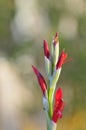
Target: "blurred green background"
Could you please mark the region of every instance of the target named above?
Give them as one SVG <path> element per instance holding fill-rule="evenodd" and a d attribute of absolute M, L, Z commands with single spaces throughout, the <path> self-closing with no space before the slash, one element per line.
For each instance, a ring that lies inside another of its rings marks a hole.
<path fill-rule="evenodd" d="M 68 63 L 63 66 L 62 72 L 57 87 L 62 86 L 64 93 L 65 102 L 66 102 L 65 110 L 63 119 L 58 126 L 58 129 L 82 130 L 86 130 L 85 120 L 86 122 L 86 112 L 85 114 L 86 106 L 86 50 L 86 0 L 46 0 L 42 1 L 38 0 L 14 0 L 16 1 L 10 0 L 0 0 L 0 66 L 4 64 L 2 58 L 6 64 L 8 63 L 12 68 L 11 69 L 16 71 L 18 75 L 20 82 L 23 82 L 25 89 L 31 93 L 27 95 L 27 99 L 26 99 L 28 103 L 24 102 L 23 107 L 23 111 L 26 113 L 27 117 L 33 120 L 32 116 L 36 115 L 41 119 L 37 114 L 39 114 L 42 108 L 42 96 L 35 77 L 32 70 L 31 65 L 33 64 L 45 75 L 44 61 L 42 45 L 44 38 L 51 44 L 52 38 L 57 31 L 59 34 L 60 48 L 60 52 L 64 47 L 67 53 L 68 51 L 69 58 L 73 57 L 73 61 Z M 24 124 L 23 128 L 26 130 L 29 128 L 31 130 L 38 124 L 31 125 L 34 126 L 33 128 L 28 125 L 31 121 L 25 121 L 29 123 Z M 0 78 L 0 84 L 2 81 Z M 76 124 L 75 122 L 81 122 Z M 33 122 L 31 123 L 35 122 L 35 118 Z M 28 95 L 30 95 L 30 99 L 29 97 Z M 4 73 L 4 66 L 3 71 Z M 5 83 L 5 76 L 4 81 Z"/>

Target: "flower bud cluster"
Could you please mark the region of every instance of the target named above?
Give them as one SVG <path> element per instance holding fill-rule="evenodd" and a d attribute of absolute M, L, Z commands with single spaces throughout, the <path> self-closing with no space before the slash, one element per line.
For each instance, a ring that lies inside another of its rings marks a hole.
<path fill-rule="evenodd" d="M 45 61 L 45 66 L 47 77 L 49 82 L 48 86 L 44 78 L 37 68 L 33 66 L 32 67 L 34 71 L 35 75 L 36 74 L 38 81 L 39 84 L 43 94 L 43 107 L 47 114 L 50 121 L 56 123 L 57 123 L 58 119 L 62 117 L 62 113 L 64 108 L 64 104 L 62 90 L 61 88 L 56 89 L 56 86 L 58 80 L 60 75 L 63 64 L 67 61 L 68 54 L 64 52 L 66 51 L 63 49 L 59 57 L 59 43 L 58 34 L 57 32 L 53 39 L 51 45 L 51 49 L 49 49 L 49 45 L 47 41 L 45 39 L 43 42 L 44 57 Z M 56 90 L 56 93 L 55 91 Z"/>

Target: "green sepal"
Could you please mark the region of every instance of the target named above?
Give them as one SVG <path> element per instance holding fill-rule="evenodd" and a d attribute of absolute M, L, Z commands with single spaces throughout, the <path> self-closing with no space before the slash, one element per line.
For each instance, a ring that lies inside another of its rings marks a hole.
<path fill-rule="evenodd" d="M 54 69 L 58 61 L 59 55 L 59 43 L 57 43 L 54 48 L 54 49 L 53 59 Z"/>
<path fill-rule="evenodd" d="M 50 59 L 48 59 L 45 55 L 45 65 L 46 73 L 48 78 L 48 80 L 51 74 L 51 63 Z"/>

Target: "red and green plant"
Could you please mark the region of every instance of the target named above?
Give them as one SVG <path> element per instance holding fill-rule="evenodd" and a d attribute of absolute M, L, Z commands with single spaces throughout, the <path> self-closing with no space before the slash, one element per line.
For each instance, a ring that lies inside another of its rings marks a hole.
<path fill-rule="evenodd" d="M 64 103 L 62 89 L 61 87 L 57 88 L 56 85 L 58 81 L 62 68 L 63 64 L 68 61 L 67 59 L 68 55 L 65 51 L 64 48 L 62 51 L 59 57 L 59 43 L 58 34 L 57 32 L 53 39 L 51 45 L 51 49 L 49 49 L 48 42 L 45 40 L 44 39 L 43 45 L 44 53 L 45 65 L 46 73 L 48 81 L 48 85 L 46 82 L 44 78 L 40 72 L 36 67 L 32 65 L 33 70 L 37 78 L 38 82 L 43 94 L 43 107 L 45 111 L 47 122 L 47 130 L 56 130 L 56 125 L 59 119 L 62 118 L 62 113 L 64 109 Z"/>

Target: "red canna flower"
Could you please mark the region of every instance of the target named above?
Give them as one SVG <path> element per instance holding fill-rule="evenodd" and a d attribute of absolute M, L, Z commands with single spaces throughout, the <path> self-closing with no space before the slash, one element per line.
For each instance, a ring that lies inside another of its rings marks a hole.
<path fill-rule="evenodd" d="M 43 44 L 44 50 L 44 54 L 49 60 L 50 54 L 50 53 L 47 41 L 44 40 Z"/>
<path fill-rule="evenodd" d="M 61 54 L 57 63 L 56 68 L 57 69 L 61 68 L 64 63 L 65 63 L 68 56 L 68 54 L 64 52 L 64 49 Z"/>
<path fill-rule="evenodd" d="M 47 90 L 47 86 L 45 80 L 39 71 L 32 65 L 32 67 L 34 71 L 34 72 L 36 75 L 40 86 L 44 96 L 45 96 Z"/>
<path fill-rule="evenodd" d="M 55 101 L 53 114 L 52 119 L 55 123 L 57 122 L 59 118 L 62 118 L 62 112 L 64 108 L 64 103 L 62 97 L 62 89 L 60 87 L 56 92 L 55 97 Z"/>

